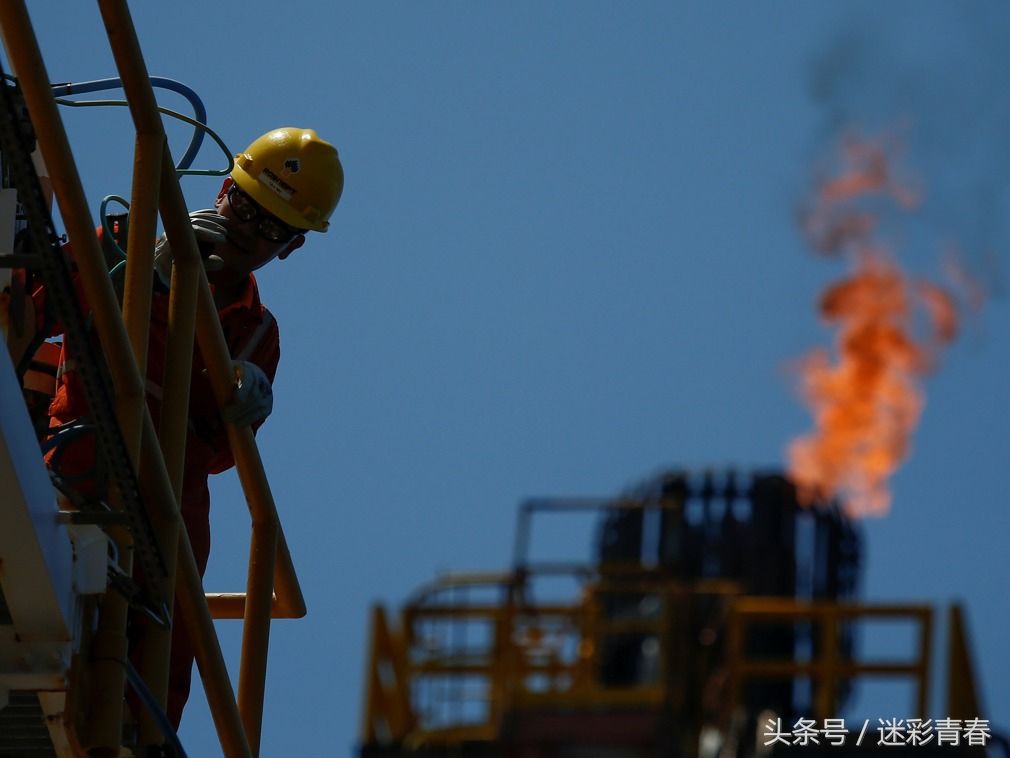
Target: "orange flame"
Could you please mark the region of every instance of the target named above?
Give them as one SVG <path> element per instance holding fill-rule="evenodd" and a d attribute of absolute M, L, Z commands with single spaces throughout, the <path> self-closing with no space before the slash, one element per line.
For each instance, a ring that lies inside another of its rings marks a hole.
<path fill-rule="evenodd" d="M 848 255 L 853 270 L 848 277 L 829 286 L 819 301 L 820 315 L 837 329 L 834 361 L 828 349 L 816 349 L 799 362 L 800 391 L 814 418 L 815 431 L 793 440 L 788 447 L 788 468 L 803 501 L 841 496 L 852 515 L 885 514 L 890 505 L 889 479 L 909 453 L 910 439 L 925 404 L 919 380 L 934 367 L 937 350 L 956 336 L 958 311 L 946 290 L 929 282 L 911 280 L 874 238 L 880 215 L 859 206 L 870 195 L 891 200 L 900 209 L 909 210 L 917 204 L 919 193 L 893 177 L 888 142 L 858 142 L 850 138 L 843 144 L 841 175 L 820 183 L 812 208 L 803 216 L 804 226 L 813 246 L 824 253 Z"/>

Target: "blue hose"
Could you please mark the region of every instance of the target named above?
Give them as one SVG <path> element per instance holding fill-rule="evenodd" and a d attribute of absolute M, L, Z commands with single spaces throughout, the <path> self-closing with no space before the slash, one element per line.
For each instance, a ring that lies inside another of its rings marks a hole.
<path fill-rule="evenodd" d="M 161 708 L 157 700 L 131 662 L 127 658 L 125 665 L 128 682 L 134 690 L 168 743 L 174 750 L 173 756 L 180 758 L 186 758 L 186 753 L 168 717 Z"/>
<path fill-rule="evenodd" d="M 178 81 L 163 77 L 149 77 L 152 86 L 176 92 L 189 101 L 193 108 L 195 120 L 205 125 L 207 118 L 206 110 L 202 101 L 194 90 Z M 65 95 L 87 93 L 121 88 L 122 80 L 116 77 L 76 83 L 55 84 L 51 86 L 54 95 Z M 204 138 L 204 130 L 196 129 L 188 147 L 176 169 L 188 169 L 198 153 Z"/>

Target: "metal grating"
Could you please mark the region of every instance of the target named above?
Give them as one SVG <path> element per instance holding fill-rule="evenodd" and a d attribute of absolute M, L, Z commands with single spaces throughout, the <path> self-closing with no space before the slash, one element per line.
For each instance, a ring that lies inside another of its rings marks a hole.
<path fill-rule="evenodd" d="M 36 694 L 32 692 L 11 692 L 7 706 L 0 711 L 0 758 L 56 758 L 57 755 L 50 739 L 45 717 Z"/>

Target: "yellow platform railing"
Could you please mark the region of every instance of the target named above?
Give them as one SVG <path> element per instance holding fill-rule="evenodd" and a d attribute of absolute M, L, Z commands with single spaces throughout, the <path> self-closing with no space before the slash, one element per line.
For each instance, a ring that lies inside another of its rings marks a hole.
<path fill-rule="evenodd" d="M 363 745 L 450 745 L 473 740 L 494 741 L 501 736 L 503 714 L 550 709 L 587 709 L 591 713 L 636 709 L 658 713 L 660 708 L 701 714 L 703 690 L 718 686 L 714 716 L 729 725 L 747 682 L 808 677 L 814 682 L 812 716 L 822 719 L 834 715 L 841 682 L 867 676 L 903 677 L 915 683 L 915 707 L 925 716 L 928 697 L 933 610 L 922 605 L 868 605 L 744 596 L 738 583 L 719 580 L 679 582 L 639 569 L 639 576 L 610 571 L 590 577 L 572 603 L 534 603 L 525 594 L 530 574 L 460 575 L 443 578 L 416 594 L 394 622 L 377 606 L 372 613 L 371 641 L 361 733 Z M 919 635 L 908 659 L 863 661 L 845 653 L 840 643 L 844 625 L 874 620 L 910 623 Z M 767 624 L 806 625 L 814 631 L 812 656 L 803 661 L 747 657 L 749 639 L 760 640 Z M 653 642 L 654 664 L 631 679 L 609 682 L 603 670 L 608 644 L 624 637 Z M 496 590 L 470 602 L 465 591 L 475 588 Z"/>
<path fill-rule="evenodd" d="M 864 676 L 904 677 L 915 685 L 917 716 L 924 717 L 927 713 L 933 622 L 933 612 L 930 606 L 810 602 L 773 598 L 741 598 L 733 605 L 729 623 L 729 666 L 733 704 L 740 703 L 743 685 L 749 681 L 808 677 L 814 681 L 814 717 L 822 720 L 835 714 L 837 692 L 842 681 Z M 892 660 L 859 661 L 843 654 L 839 643 L 842 625 L 872 620 L 906 622 L 916 626 L 917 638 L 913 657 L 898 661 Z M 805 661 L 756 659 L 747 658 L 745 642 L 748 634 L 760 635 L 760 626 L 777 623 L 795 626 L 801 624 L 813 625 L 816 630 L 815 654 Z"/>
<path fill-rule="evenodd" d="M 596 578 L 585 585 L 575 602 L 535 603 L 523 595 L 530 574 L 457 575 L 430 585 L 403 609 L 396 623 L 379 606 L 373 609 L 361 737 L 364 743 L 451 744 L 466 740 L 493 740 L 505 713 L 518 709 L 550 707 L 660 707 L 668 693 L 664 684 L 666 672 L 676 663 L 665 640 L 673 639 L 675 622 L 689 598 L 709 597 L 726 606 L 740 592 L 736 583 L 715 580 L 690 583 L 636 576 L 632 571 L 621 577 Z M 658 642 L 653 672 L 638 681 L 618 684 L 600 679 L 601 648 L 607 641 L 629 635 Z M 608 599 L 633 596 L 645 599 L 648 611 L 622 614 L 607 608 Z M 489 602 L 453 602 L 452 593 L 474 589 L 495 590 L 501 600 Z M 442 688 L 438 703 L 417 695 L 429 682 Z M 454 638 L 463 626 L 469 627 L 475 645 L 459 644 Z"/>
<path fill-rule="evenodd" d="M 246 592 L 206 596 L 185 530 L 180 528 L 177 494 L 181 487 L 194 334 L 220 407 L 230 401 L 235 382 L 229 355 L 178 182 L 137 36 L 125 0 L 97 0 L 136 129 L 135 166 L 131 199 L 126 284 L 122 313 L 112 288 L 78 173 L 24 0 L 0 2 L 0 23 L 7 52 L 22 89 L 68 234 L 74 243 L 74 255 L 112 377 L 118 418 L 162 552 L 182 618 L 195 644 L 197 661 L 223 751 L 228 756 L 252 756 L 259 752 L 270 618 L 304 616 L 305 605 L 251 430 L 228 426 L 228 438 L 253 520 Z M 73 678 L 89 693 L 68 693 L 68 700 L 85 709 L 68 725 L 80 749 L 91 755 L 119 755 L 124 681 L 126 601 L 109 592 L 102 602 L 92 656 L 81 656 L 79 667 L 89 669 Z M 165 231 L 173 238 L 175 264 L 170 292 L 169 341 L 161 427 L 156 431 L 147 409 L 140 366 L 146 365 L 155 226 L 159 211 Z M 146 642 L 141 674 L 163 706 L 166 700 L 169 633 L 155 629 Z M 231 685 L 211 618 L 244 618 L 244 628 L 237 699 Z M 121 568 L 130 575 L 130 535 L 123 530 L 112 534 L 120 547 Z M 151 719 L 142 716 L 142 742 L 155 745 L 161 739 Z"/>

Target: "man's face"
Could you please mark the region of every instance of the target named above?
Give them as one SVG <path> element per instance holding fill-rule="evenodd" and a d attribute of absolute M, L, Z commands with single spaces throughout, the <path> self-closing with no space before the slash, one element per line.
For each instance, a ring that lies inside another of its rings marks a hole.
<path fill-rule="evenodd" d="M 215 201 L 215 211 L 228 220 L 226 241 L 217 245 L 214 252 L 222 259 L 226 268 L 236 272 L 246 274 L 257 270 L 277 257 L 284 258 L 304 243 L 304 236 L 301 232 L 277 241 L 270 240 L 263 235 L 262 227 L 273 230 L 272 222 L 286 226 L 258 206 L 246 195 L 236 195 L 240 190 L 228 179 Z M 250 211 L 256 214 L 249 218 Z M 264 217 L 269 221 L 263 225 Z M 249 219 L 244 221 L 243 216 Z"/>

